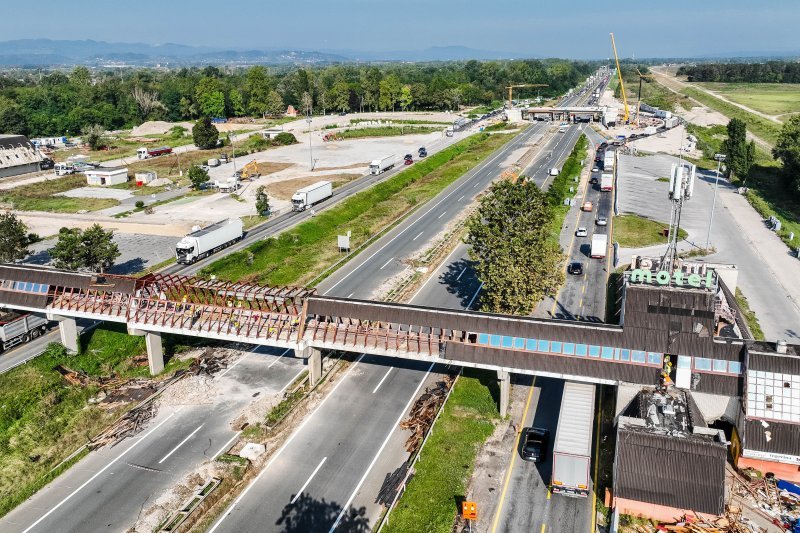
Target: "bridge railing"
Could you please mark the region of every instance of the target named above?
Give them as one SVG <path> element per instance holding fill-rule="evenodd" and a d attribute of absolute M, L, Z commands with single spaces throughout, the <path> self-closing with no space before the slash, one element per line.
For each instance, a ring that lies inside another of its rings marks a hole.
<path fill-rule="evenodd" d="M 444 345 L 450 338 L 429 330 L 394 324 L 380 323 L 355 319 L 345 319 L 337 317 L 326 317 L 322 320 L 318 317 L 308 321 L 305 327 L 304 339 L 311 343 L 334 344 L 340 346 L 344 349 L 363 350 L 376 349 L 385 352 L 407 353 L 411 355 L 437 356 L 442 352 Z"/>
<path fill-rule="evenodd" d="M 70 311 L 76 313 L 81 313 L 106 316 L 110 318 L 117 318 L 124 319 L 127 315 L 129 303 L 129 297 L 126 293 L 107 291 L 96 289 L 82 290 L 71 288 L 59 288 L 53 293 L 50 307 L 55 310 Z"/>

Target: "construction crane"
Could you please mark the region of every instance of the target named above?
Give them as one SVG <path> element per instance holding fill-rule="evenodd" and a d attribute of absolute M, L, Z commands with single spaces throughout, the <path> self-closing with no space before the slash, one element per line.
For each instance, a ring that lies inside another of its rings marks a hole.
<path fill-rule="evenodd" d="M 509 109 L 513 107 L 513 100 L 512 95 L 513 88 L 536 87 L 548 87 L 548 84 L 513 84 L 515 85 L 510 85 L 505 88 L 508 90 L 508 105 Z"/>
<path fill-rule="evenodd" d="M 610 34 L 612 47 L 613 51 L 618 75 L 620 84 L 620 88 L 623 100 L 624 106 L 624 114 L 622 122 L 625 124 L 628 122 L 630 116 L 629 113 L 629 109 L 621 71 L 619 61 L 615 44 L 614 36 L 613 32 Z"/>
<path fill-rule="evenodd" d="M 646 75 L 641 73 L 637 67 L 636 71 L 639 78 L 639 85 L 638 92 L 636 113 L 635 118 L 635 122 L 638 126 L 639 123 L 641 101 L 642 85 L 643 80 L 651 78 L 651 75 Z"/>

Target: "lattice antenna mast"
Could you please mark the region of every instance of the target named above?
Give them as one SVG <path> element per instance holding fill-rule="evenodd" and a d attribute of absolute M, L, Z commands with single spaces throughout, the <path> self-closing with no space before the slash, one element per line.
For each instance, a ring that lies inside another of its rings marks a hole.
<path fill-rule="evenodd" d="M 681 216 L 684 201 L 689 200 L 693 194 L 696 169 L 695 165 L 680 160 L 678 164 L 672 164 L 671 168 L 668 195 L 672 205 L 667 248 L 661 259 L 662 269 L 671 273 L 676 264 L 678 257 L 678 251 L 677 246 L 679 237 Z"/>

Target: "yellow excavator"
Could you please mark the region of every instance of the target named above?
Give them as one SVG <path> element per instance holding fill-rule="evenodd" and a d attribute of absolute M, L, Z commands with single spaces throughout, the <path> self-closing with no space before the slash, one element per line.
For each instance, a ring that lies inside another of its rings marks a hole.
<path fill-rule="evenodd" d="M 260 173 L 258 169 L 258 163 L 254 160 L 244 166 L 241 171 L 241 179 L 251 179 L 260 177 Z"/>
<path fill-rule="evenodd" d="M 624 115 L 622 121 L 623 124 L 628 124 L 630 116 L 624 84 L 619 61 L 615 44 L 614 36 L 613 32 L 610 34 L 612 47 L 614 55 L 617 73 L 619 78 L 620 88 L 621 93 L 624 105 Z"/>

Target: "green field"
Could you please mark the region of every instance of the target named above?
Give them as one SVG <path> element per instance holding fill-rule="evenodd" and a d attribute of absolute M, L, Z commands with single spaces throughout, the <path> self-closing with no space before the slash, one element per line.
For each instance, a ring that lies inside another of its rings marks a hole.
<path fill-rule="evenodd" d="M 371 137 L 380 137 L 395 136 L 417 134 L 424 134 L 442 131 L 441 128 L 414 126 L 381 126 L 355 129 L 347 129 L 337 134 L 339 136 L 344 139 L 353 139 Z"/>
<path fill-rule="evenodd" d="M 719 83 L 697 83 L 697 85 L 709 90 L 720 94 L 730 100 L 769 115 L 780 115 L 788 113 L 800 113 L 800 84 Z"/>
<path fill-rule="evenodd" d="M 668 228 L 668 224 L 652 220 L 635 215 L 622 215 L 614 218 L 613 232 L 615 241 L 618 241 L 621 247 L 630 248 L 641 248 L 654 245 L 667 243 L 667 239 L 663 234 L 663 230 Z M 679 232 L 679 240 L 683 239 L 688 235 L 682 228 Z"/>
<path fill-rule="evenodd" d="M 0 202 L 20 211 L 40 211 L 66 213 L 75 213 L 81 210 L 93 211 L 119 205 L 119 201 L 113 199 L 99 198 L 75 198 L 63 196 L 56 196 L 56 194 L 78 188 L 87 186 L 86 177 L 82 174 L 75 174 L 9 189 L 1 193 Z"/>

